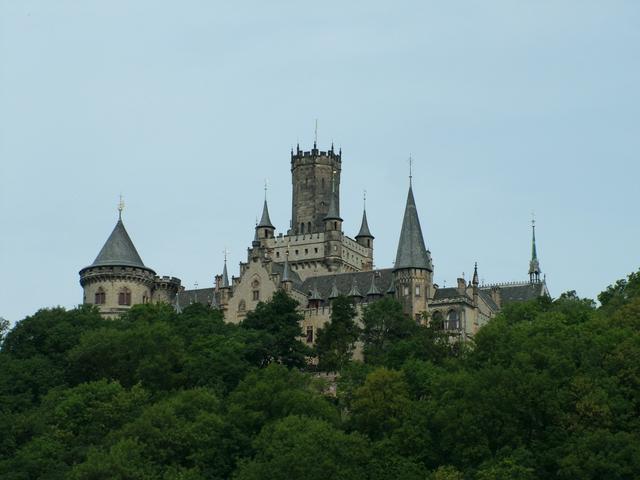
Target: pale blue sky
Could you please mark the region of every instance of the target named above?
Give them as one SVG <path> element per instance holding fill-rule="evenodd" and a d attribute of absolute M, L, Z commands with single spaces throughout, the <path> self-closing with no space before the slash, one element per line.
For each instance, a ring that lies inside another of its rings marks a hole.
<path fill-rule="evenodd" d="M 290 217 L 289 149 L 299 140 L 304 149 L 312 144 L 314 119 L 319 118 L 319 147 L 326 148 L 332 140 L 343 149 L 342 213 L 346 233 L 354 236 L 360 223 L 363 189 L 367 189 L 369 223 L 376 238 L 376 267 L 389 267 L 394 259 L 407 189 L 407 156 L 413 155 L 415 195 L 427 245 L 433 253 L 436 282 L 451 284 L 476 261 L 485 282 L 525 280 L 530 252 L 530 212 L 535 210 L 538 221 L 538 254 L 552 294 L 575 288 L 580 295 L 593 297 L 607 285 L 640 267 L 638 204 L 640 133 L 640 2 L 634 1 L 332 1 L 316 2 L 110 1 L 0 1 L 0 315 L 14 321 L 47 305 L 73 306 L 82 300 L 77 271 L 92 262 L 116 222 L 118 194 L 126 196 L 125 224 L 145 263 L 159 273 L 179 276 L 187 287 L 209 285 L 222 266 L 222 250 L 228 245 L 233 274 L 252 239 L 255 218 L 261 211 L 263 178 L 270 178 L 270 214 L 279 231 L 286 230 Z"/>

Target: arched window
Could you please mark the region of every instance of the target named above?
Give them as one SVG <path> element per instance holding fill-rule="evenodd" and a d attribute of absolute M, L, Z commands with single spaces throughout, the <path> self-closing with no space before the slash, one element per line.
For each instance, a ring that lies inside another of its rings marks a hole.
<path fill-rule="evenodd" d="M 300 233 L 303 234 L 304 234 L 305 227 L 304 223 L 301 223 L 300 226 L 300 231 L 301 229 Z"/>
<path fill-rule="evenodd" d="M 448 330 L 459 330 L 460 328 L 460 322 L 459 315 L 458 311 L 454 310 L 450 310 L 447 315 Z"/>
<path fill-rule="evenodd" d="M 246 303 L 244 300 L 240 300 L 239 304 L 238 305 L 238 311 L 241 312 L 245 312 L 246 310 Z"/>
<path fill-rule="evenodd" d="M 102 305 L 106 303 L 106 294 L 103 288 L 99 287 L 95 294 L 95 299 L 94 303 L 97 305 Z"/>
<path fill-rule="evenodd" d="M 435 311 L 432 316 L 432 320 L 434 327 L 441 330 L 444 329 L 444 320 L 442 312 L 438 311 Z"/>
<path fill-rule="evenodd" d="M 120 305 L 124 305 L 128 306 L 131 305 L 131 292 L 128 288 L 124 287 L 119 291 L 118 298 L 118 304 Z"/>
<path fill-rule="evenodd" d="M 307 232 L 310 233 L 311 233 L 311 222 L 308 222 L 307 228 Z"/>

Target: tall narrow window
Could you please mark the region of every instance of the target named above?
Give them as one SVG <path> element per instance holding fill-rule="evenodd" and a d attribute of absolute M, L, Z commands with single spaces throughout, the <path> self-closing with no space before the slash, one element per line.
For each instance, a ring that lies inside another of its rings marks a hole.
<path fill-rule="evenodd" d="M 120 305 L 124 305 L 128 306 L 131 305 L 131 293 L 129 289 L 128 288 L 124 288 L 122 289 L 121 289 L 118 295 L 118 304 Z"/>
<path fill-rule="evenodd" d="M 448 313 L 447 318 L 448 322 L 448 329 L 451 330 L 459 330 L 460 328 L 460 322 L 459 315 L 458 311 L 454 310 L 450 310 Z"/>
<path fill-rule="evenodd" d="M 95 299 L 94 303 L 97 305 L 102 305 L 106 303 L 106 294 L 102 287 L 101 286 L 95 294 Z"/>
<path fill-rule="evenodd" d="M 260 291 L 258 290 L 253 290 L 253 300 L 255 301 L 259 301 L 260 299 Z"/>
<path fill-rule="evenodd" d="M 306 342 L 309 343 L 313 343 L 314 339 L 314 335 L 313 326 L 307 326 L 306 329 Z"/>

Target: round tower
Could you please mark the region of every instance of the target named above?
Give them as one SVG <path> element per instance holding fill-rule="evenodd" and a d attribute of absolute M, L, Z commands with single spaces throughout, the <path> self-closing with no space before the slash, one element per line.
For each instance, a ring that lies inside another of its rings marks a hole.
<path fill-rule="evenodd" d="M 327 215 L 332 197 L 332 180 L 335 179 L 335 187 L 336 207 L 339 212 L 339 197 L 341 162 L 341 152 L 335 153 L 333 146 L 327 151 L 319 151 L 314 141 L 313 149 L 309 151 L 301 151 L 298 144 L 295 152 L 291 151 L 292 193 L 292 214 L 291 227 L 288 234 L 293 235 L 324 232 L 324 219 Z"/>
<path fill-rule="evenodd" d="M 156 278 L 155 272 L 144 265 L 122 222 L 121 214 L 122 208 L 121 203 L 118 222 L 93 263 L 79 271 L 81 285 L 84 292 L 83 303 L 96 305 L 104 317 L 114 317 L 128 310 L 132 305 L 151 302 Z"/>

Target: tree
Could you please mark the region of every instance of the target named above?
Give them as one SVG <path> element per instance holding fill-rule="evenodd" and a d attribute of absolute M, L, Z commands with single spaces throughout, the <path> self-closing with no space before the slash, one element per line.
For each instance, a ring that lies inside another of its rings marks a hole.
<path fill-rule="evenodd" d="M 318 358 L 318 368 L 323 371 L 340 371 L 352 358 L 356 343 L 360 334 L 360 328 L 356 325 L 355 320 L 356 312 L 352 302 L 348 297 L 341 296 L 333 300 L 330 321 L 322 328 L 318 330 L 315 348 Z"/>
<path fill-rule="evenodd" d="M 254 343 L 252 347 L 254 355 L 253 361 L 262 367 L 274 362 L 280 363 L 289 367 L 303 368 L 306 364 L 306 358 L 312 351 L 300 341 L 302 334 L 301 323 L 302 319 L 301 315 L 297 310 L 298 303 L 283 291 L 279 289 L 269 302 L 260 302 L 254 311 L 248 313 L 246 319 L 240 324 L 243 328 L 255 331 L 257 335 L 248 338 Z"/>
<path fill-rule="evenodd" d="M 355 429 L 368 435 L 373 439 L 379 439 L 392 433 L 394 429 L 398 428 L 410 410 L 411 403 L 407 385 L 402 372 L 394 371 L 382 367 L 375 370 L 368 375 L 363 386 L 355 390 L 351 407 L 352 416 L 351 422 Z"/>
<path fill-rule="evenodd" d="M 363 319 L 364 328 L 362 337 L 364 345 L 364 355 L 366 363 L 377 364 L 384 364 L 389 350 L 396 342 L 410 338 L 418 332 L 418 324 L 402 312 L 402 305 L 394 299 L 385 298 L 367 306 L 364 310 Z"/>
<path fill-rule="evenodd" d="M 285 418 L 266 427 L 255 440 L 254 445 L 257 454 L 251 459 L 241 463 L 234 477 L 237 480 L 324 480 L 328 479 L 345 480 L 368 479 L 367 471 L 371 456 L 368 441 L 358 433 L 346 434 L 323 420 L 294 415 Z"/>

